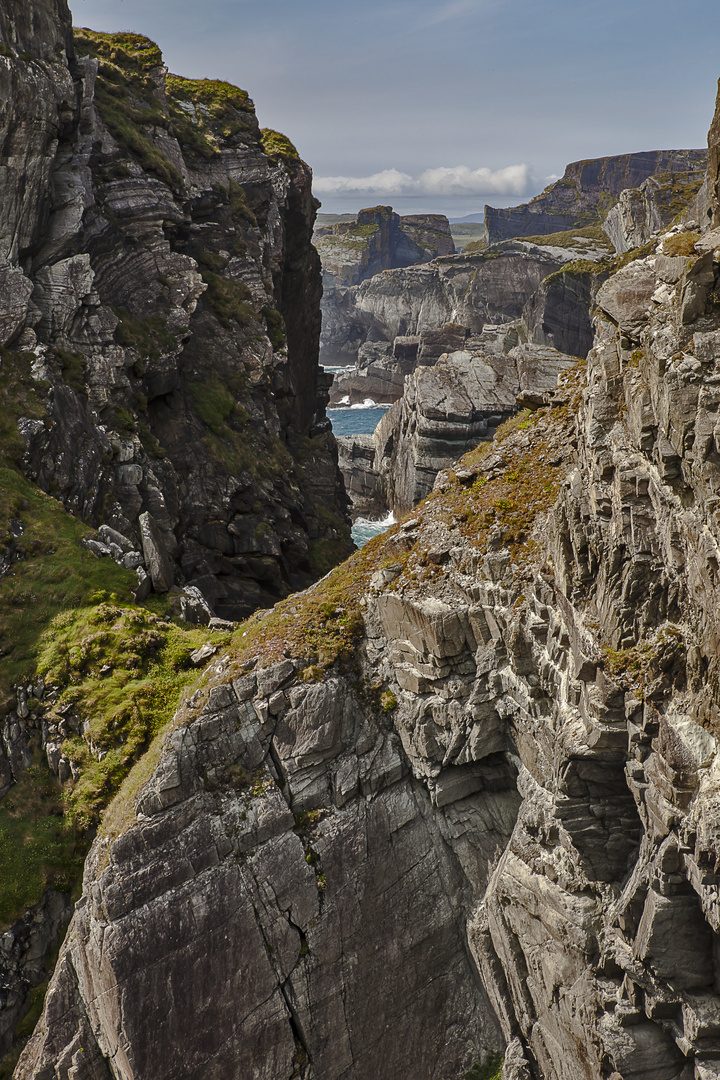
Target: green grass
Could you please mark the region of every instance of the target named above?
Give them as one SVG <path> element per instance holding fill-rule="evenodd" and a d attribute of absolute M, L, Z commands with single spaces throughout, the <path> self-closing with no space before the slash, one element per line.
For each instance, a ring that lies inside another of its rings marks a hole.
<path fill-rule="evenodd" d="M 156 361 L 164 354 L 172 353 L 178 350 L 178 340 L 167 328 L 167 319 L 161 315 L 150 316 L 140 319 L 133 316 L 126 310 L 121 308 L 113 308 L 113 312 L 119 320 L 115 333 L 116 340 L 123 346 L 137 349 L 141 358 Z"/>
<path fill-rule="evenodd" d="M 286 343 L 284 321 L 280 312 L 269 306 L 262 307 L 261 313 L 264 318 L 268 335 L 273 348 L 276 351 L 284 347 Z"/>
<path fill-rule="evenodd" d="M 231 281 L 206 267 L 202 267 L 201 274 L 208 287 L 203 299 L 212 309 L 220 322 L 228 330 L 236 323 L 241 327 L 247 327 L 258 317 L 251 302 L 251 293 L 248 286 L 243 282 Z"/>
<path fill-rule="evenodd" d="M 49 884 L 63 891 L 70 891 L 80 876 L 85 852 L 73 827 L 64 815 L 57 785 L 46 766 L 39 763 L 39 751 L 36 755 L 38 762 L 23 773 L 19 781 L 0 803 L 0 926 L 6 926 L 41 898 L 43 889 Z"/>
<path fill-rule="evenodd" d="M 227 422 L 235 410 L 237 404 L 235 398 L 228 388 L 216 378 L 212 377 L 199 382 L 190 383 L 190 387 L 195 409 L 199 417 L 214 434 L 219 437 L 225 436 L 229 430 Z"/>
<path fill-rule="evenodd" d="M 299 155 L 297 150 L 290 140 L 284 135 L 269 128 L 263 128 L 260 132 L 262 146 L 267 156 L 274 160 L 282 160 L 288 162 L 296 162 L 300 160 Z"/>
<path fill-rule="evenodd" d="M 176 167 L 152 139 L 149 129 L 169 126 L 169 120 L 158 93 L 156 76 L 162 65 L 162 54 L 157 45 L 141 35 L 99 33 L 86 29 L 76 29 L 73 34 L 78 55 L 96 57 L 100 61 L 95 92 L 95 103 L 102 118 L 114 138 L 125 153 L 138 159 L 143 168 L 177 191 L 182 185 L 182 178 Z"/>
<path fill-rule="evenodd" d="M 613 252 L 613 247 L 609 239 L 599 225 L 590 225 L 580 228 L 576 228 L 560 232 L 535 236 L 524 236 L 520 238 L 522 241 L 539 245 L 567 248 L 600 247 L 609 253 Z"/>
<path fill-rule="evenodd" d="M 225 81 L 209 79 L 193 80 L 170 74 L 166 78 L 167 97 L 176 103 L 183 102 L 192 104 L 196 110 L 194 122 L 200 135 L 206 139 L 214 141 L 219 137 L 228 141 L 242 135 L 256 137 L 258 132 L 253 103 L 246 92 Z"/>

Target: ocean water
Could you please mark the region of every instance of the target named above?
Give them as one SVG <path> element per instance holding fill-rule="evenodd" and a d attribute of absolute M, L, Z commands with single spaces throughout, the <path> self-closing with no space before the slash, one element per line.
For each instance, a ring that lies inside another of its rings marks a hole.
<path fill-rule="evenodd" d="M 364 404 L 338 408 L 327 409 L 327 416 L 331 420 L 333 431 L 336 436 L 341 436 L 359 434 L 371 434 L 389 407 L 388 405 L 379 405 L 368 398 Z"/>
<path fill-rule="evenodd" d="M 332 424 L 333 431 L 336 436 L 359 434 L 371 434 L 389 406 L 379 405 L 368 398 L 364 404 L 341 408 L 327 409 L 327 415 Z M 357 546 L 361 547 L 374 536 L 386 531 L 395 521 L 392 511 L 383 518 L 376 520 L 359 517 L 352 526 L 352 538 Z"/>
<path fill-rule="evenodd" d="M 385 518 L 377 520 L 360 517 L 354 522 L 351 532 L 352 537 L 357 547 L 361 547 L 375 536 L 386 531 L 391 525 L 395 524 L 395 518 L 391 510 Z"/>

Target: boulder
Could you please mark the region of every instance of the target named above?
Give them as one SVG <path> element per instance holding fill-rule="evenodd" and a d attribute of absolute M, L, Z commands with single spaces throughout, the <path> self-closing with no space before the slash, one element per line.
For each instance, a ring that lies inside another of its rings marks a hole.
<path fill-rule="evenodd" d="M 168 554 L 166 546 L 159 529 L 150 512 L 144 512 L 138 519 L 139 528 L 145 564 L 155 592 L 167 592 L 173 584 L 174 576 L 173 566 Z"/>

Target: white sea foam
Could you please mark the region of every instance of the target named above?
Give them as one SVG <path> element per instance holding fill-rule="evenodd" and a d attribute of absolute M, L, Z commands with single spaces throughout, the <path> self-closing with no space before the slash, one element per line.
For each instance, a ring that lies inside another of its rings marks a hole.
<path fill-rule="evenodd" d="M 352 537 L 357 546 L 361 547 L 373 537 L 387 531 L 395 522 L 394 514 L 391 510 L 383 519 L 372 519 L 361 517 L 357 518 L 352 527 Z"/>
<path fill-rule="evenodd" d="M 389 403 L 376 402 L 371 398 L 367 398 L 361 403 L 357 403 L 350 405 L 350 408 L 354 410 L 367 409 L 386 409 L 390 407 Z"/>

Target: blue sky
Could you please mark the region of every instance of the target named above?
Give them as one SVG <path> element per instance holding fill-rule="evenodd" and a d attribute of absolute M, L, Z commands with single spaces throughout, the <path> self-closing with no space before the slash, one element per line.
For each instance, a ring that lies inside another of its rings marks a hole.
<path fill-rule="evenodd" d="M 324 210 L 338 212 L 386 201 L 402 212 L 431 211 L 460 215 L 482 210 L 483 204 L 512 205 L 537 192 L 571 160 L 640 150 L 705 146 L 720 70 L 720 6 L 716 0 L 696 0 L 690 5 L 666 0 L 367 0 L 125 0 L 70 0 L 75 23 L 99 30 L 135 30 L 158 42 L 172 71 L 189 77 L 227 78 L 251 93 L 261 124 L 285 132 L 313 168 Z"/>

